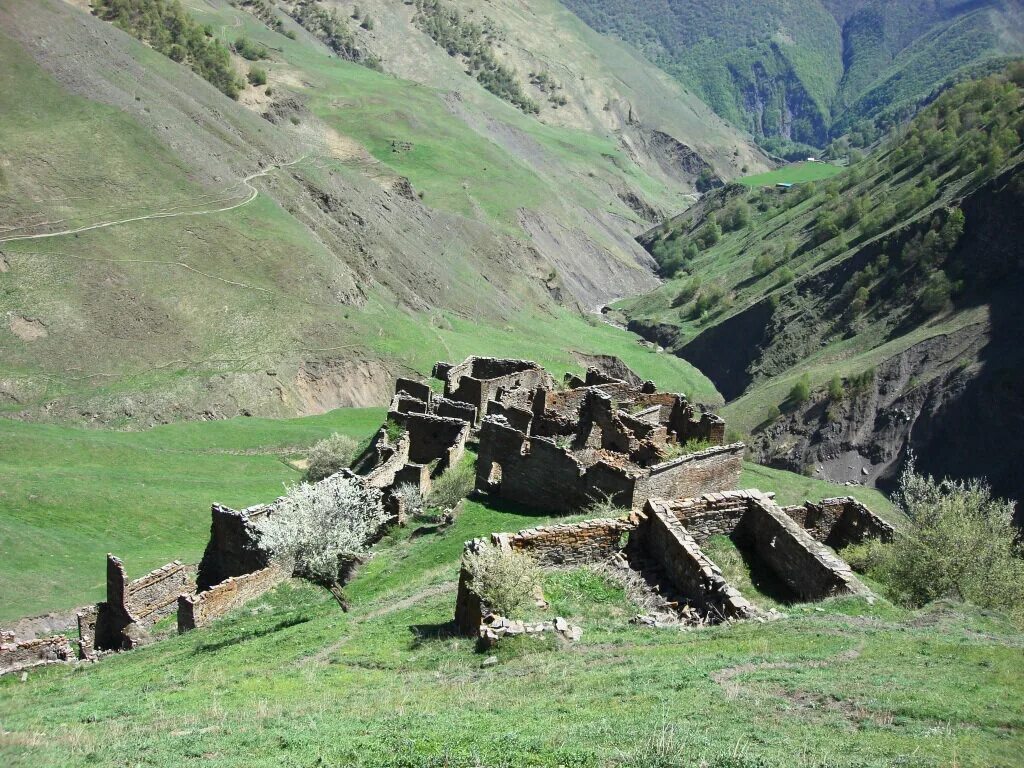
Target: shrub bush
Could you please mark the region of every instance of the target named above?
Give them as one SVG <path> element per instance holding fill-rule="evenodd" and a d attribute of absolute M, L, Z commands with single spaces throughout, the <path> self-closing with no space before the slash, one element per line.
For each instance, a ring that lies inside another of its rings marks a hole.
<path fill-rule="evenodd" d="M 787 397 L 787 403 L 793 406 L 799 405 L 808 401 L 810 397 L 810 382 L 809 375 L 805 373 L 801 377 L 792 387 Z"/>
<path fill-rule="evenodd" d="M 357 446 L 356 441 L 351 437 L 334 432 L 331 436 L 314 444 L 311 448 L 308 455 L 308 464 L 305 477 L 306 482 L 314 483 L 338 472 L 349 465 L 354 457 Z"/>
<path fill-rule="evenodd" d="M 434 483 L 428 501 L 431 506 L 446 509 L 454 508 L 458 503 L 473 491 L 475 484 L 475 469 L 472 463 L 464 461 L 446 469 Z"/>
<path fill-rule="evenodd" d="M 413 517 L 421 517 L 424 512 L 424 499 L 416 485 L 409 483 L 404 483 L 395 490 L 396 495 L 402 504 L 407 515 Z"/>
<path fill-rule="evenodd" d="M 838 374 L 833 376 L 829 384 L 828 394 L 831 401 L 838 402 L 842 400 L 845 394 L 842 380 Z"/>
<path fill-rule="evenodd" d="M 247 78 L 250 84 L 257 86 L 267 85 L 267 74 L 265 70 L 257 67 L 252 67 L 249 71 Z"/>
<path fill-rule="evenodd" d="M 1013 504 L 992 497 L 989 487 L 981 481 L 934 480 L 931 476 L 917 475 L 912 459 L 903 473 L 894 502 L 910 518 L 910 525 L 899 531 L 891 544 L 873 541 L 844 549 L 843 554 L 851 565 L 883 584 L 889 597 L 895 601 L 911 607 L 919 607 L 936 599 L 955 598 L 983 607 L 1007 611 L 1018 625 L 1024 626 L 1024 561 L 1012 522 Z"/>
<path fill-rule="evenodd" d="M 541 583 L 541 572 L 534 559 L 521 552 L 505 552 L 492 545 L 485 545 L 479 552 L 468 555 L 464 561 L 471 580 L 471 586 L 490 610 L 502 616 L 513 617 L 521 613 L 533 603 L 535 593 Z"/>

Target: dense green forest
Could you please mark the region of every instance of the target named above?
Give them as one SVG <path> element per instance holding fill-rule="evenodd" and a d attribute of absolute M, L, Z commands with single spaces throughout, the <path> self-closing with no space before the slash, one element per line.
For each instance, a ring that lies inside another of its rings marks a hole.
<path fill-rule="evenodd" d="M 1021 109 L 1024 63 L 1015 64 L 1003 73 L 953 86 L 891 138 L 880 151 L 826 182 L 807 182 L 787 191 L 769 188 L 752 192 L 736 184 L 714 195 L 698 217 L 685 216 L 666 226 L 650 245 L 664 277 L 679 281 L 670 305 L 679 315 L 701 325 L 712 323 L 746 293 L 741 286 L 757 284 L 761 291 L 792 282 L 796 276 L 892 230 L 895 234 L 882 240 L 873 259 L 852 276 L 836 309 L 836 331 L 842 333 L 873 313 L 881 317 L 889 306 L 916 307 L 924 316 L 942 310 L 949 301 L 998 277 L 975 265 L 950 258 L 964 226 L 964 213 L 943 203 L 954 190 L 960 195 L 997 174 L 1019 149 L 1024 133 L 1024 114 Z M 749 263 L 748 274 L 734 276 L 733 281 L 703 281 L 700 264 L 734 242 L 723 242 L 723 235 L 749 236 L 756 229 L 767 235 L 751 238 L 744 251 Z M 1024 178 L 1017 182 L 1024 203 Z"/>

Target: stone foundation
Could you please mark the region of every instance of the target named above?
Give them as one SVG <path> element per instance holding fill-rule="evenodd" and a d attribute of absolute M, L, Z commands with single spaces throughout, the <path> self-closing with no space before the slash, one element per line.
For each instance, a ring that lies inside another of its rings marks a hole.
<path fill-rule="evenodd" d="M 31 640 L 18 641 L 11 632 L 0 630 L 0 675 L 11 673 L 43 665 L 68 662 L 74 658 L 75 654 L 67 637 L 61 635 Z"/>
<path fill-rule="evenodd" d="M 750 490 L 707 494 L 694 498 L 671 500 L 649 498 L 642 512 L 615 519 L 599 519 L 578 523 L 534 527 L 515 533 L 491 533 L 490 540 L 476 539 L 466 543 L 464 558 L 476 553 L 489 543 L 504 550 L 528 553 L 542 566 L 577 566 L 607 562 L 637 563 L 644 572 L 657 576 L 661 585 L 667 584 L 689 612 L 695 612 L 701 622 L 754 618 L 760 612 L 724 577 L 721 570 L 700 548 L 712 535 L 730 536 L 747 557 L 754 557 L 781 580 L 798 599 L 811 601 L 844 594 L 870 596 L 870 592 L 854 575 L 848 565 L 829 548 L 815 539 L 774 502 L 772 495 Z M 489 611 L 480 595 L 475 592 L 464 559 L 455 606 L 455 623 L 463 635 L 488 638 Z M 873 515 L 868 510 L 857 510 L 858 516 Z M 824 507 L 842 506 L 830 500 Z M 868 530 L 864 522 L 858 530 Z"/>
<path fill-rule="evenodd" d="M 818 503 L 806 502 L 801 506 L 785 507 L 784 511 L 815 539 L 838 551 L 848 545 L 860 543 L 867 538 L 876 538 L 885 542 L 891 541 L 895 534 L 895 528 L 852 497 L 828 498 Z"/>
<path fill-rule="evenodd" d="M 678 592 L 685 596 L 699 613 L 717 619 L 750 618 L 757 614 L 755 609 L 738 591 L 727 582 L 718 566 L 704 554 L 694 539 L 671 513 L 657 500 L 652 499 L 647 503 L 643 524 L 638 528 L 636 546 L 658 565 Z"/>

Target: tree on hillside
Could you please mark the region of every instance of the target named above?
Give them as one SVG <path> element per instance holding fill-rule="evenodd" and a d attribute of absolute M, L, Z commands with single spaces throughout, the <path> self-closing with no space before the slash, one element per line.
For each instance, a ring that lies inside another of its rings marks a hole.
<path fill-rule="evenodd" d="M 342 576 L 366 550 L 371 540 L 387 521 L 379 490 L 368 487 L 356 478 L 337 476 L 330 481 L 313 484 L 301 483 L 290 487 L 282 498 L 276 502 L 272 513 L 259 519 L 256 525 L 261 534 L 261 542 L 278 561 L 293 562 L 297 574 L 329 588 L 341 605 L 346 607 L 341 588 Z"/>

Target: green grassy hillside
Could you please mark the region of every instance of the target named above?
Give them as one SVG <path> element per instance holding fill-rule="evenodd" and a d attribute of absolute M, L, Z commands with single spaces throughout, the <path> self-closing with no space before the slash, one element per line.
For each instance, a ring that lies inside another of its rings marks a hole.
<path fill-rule="evenodd" d="M 378 20 L 374 31 L 353 25 L 360 46 L 395 49 L 383 72 L 344 61 L 278 7 L 275 25 L 226 2 L 184 3 L 185 12 L 225 46 L 260 50 L 267 86 L 247 85 L 235 102 L 180 64 L 62 0 L 6 3 L 0 10 L 0 136 L 0 207 L 5 213 L 0 239 L 0 410 L 30 418 L 144 425 L 205 414 L 290 416 L 342 405 L 384 404 L 391 376 L 409 367 L 425 373 L 433 360 L 479 350 L 467 336 L 478 335 L 495 353 L 512 346 L 527 356 L 568 363 L 574 350 L 595 352 L 611 338 L 626 348 L 631 342 L 583 319 L 598 302 L 655 286 L 650 259 L 630 237 L 661 211 L 682 207 L 697 175 L 674 172 L 637 144 L 657 128 L 707 153 L 708 161 L 724 177 L 761 162 L 755 149 L 667 79 L 624 74 L 635 60 L 561 11 L 570 38 L 607 46 L 609 61 L 591 67 L 594 86 L 560 117 L 525 115 L 446 62 L 449 57 L 412 25 L 403 4 L 371 9 Z M 613 131 L 619 106 L 606 115 L 586 98 L 617 104 L 627 95 L 639 104 L 674 104 L 630 124 L 635 147 Z M 398 52 L 420 50 L 431 82 L 414 82 Z M 715 394 L 691 368 L 685 387 Z M 39 30 L 65 36 L 59 54 Z M 231 65 L 246 73 L 255 64 L 234 53 Z M 567 46 L 581 62 L 598 56 Z"/>
<path fill-rule="evenodd" d="M 108 550 L 123 556 L 130 573 L 138 574 L 176 558 L 196 562 L 205 544 L 209 506 L 214 500 L 236 506 L 270 500 L 299 475 L 282 460 L 335 430 L 365 438 L 380 425 L 383 409 L 340 409 L 321 416 L 277 420 L 239 417 L 222 421 L 172 424 L 137 433 L 0 420 L 0 559 L 10 565 L 0 609 L 0 619 L 58 608 L 70 608 L 102 595 L 104 577 L 97 565 Z M 491 329 L 453 317 L 440 328 L 412 317 L 391 326 L 391 334 L 366 339 L 378 354 L 400 360 L 407 370 L 429 371 L 436 357 L 458 361 L 472 354 L 529 357 L 555 372 L 583 370 L 567 349 L 615 355 L 666 390 L 685 392 L 701 403 L 722 402 L 710 382 L 682 359 L 641 346 L 636 336 L 596 320 L 588 321 L 562 313 L 548 317 L 534 317 L 520 328 Z"/>
<path fill-rule="evenodd" d="M 638 47 L 645 55 L 693 89 L 723 116 L 753 132 L 770 150 L 796 157 L 806 153 L 807 145 L 820 147 L 853 128 L 865 132 L 873 121 L 889 125 L 895 116 L 906 113 L 948 78 L 983 61 L 1024 51 L 1024 19 L 1017 4 L 999 1 L 961 4 L 901 2 L 847 2 L 843 0 L 807 0 L 802 2 L 708 3 L 697 0 L 676 0 L 633 7 L 603 0 L 567 0 L 566 5 L 597 30 L 612 33 Z"/>
<path fill-rule="evenodd" d="M 577 644 L 507 641 L 496 650 L 498 664 L 484 668 L 470 641 L 450 636 L 461 542 L 473 536 L 539 524 L 546 518 L 466 502 L 454 526 L 442 535 L 411 538 L 404 532 L 387 538 L 347 589 L 353 609 L 343 614 L 328 593 L 297 583 L 287 584 L 210 627 L 78 669 L 50 668 L 0 680 L 4 724 L 0 752 L 6 765 L 178 765 L 189 761 L 213 766 L 344 765 L 373 766 L 530 766 L 740 768 L 781 766 L 886 767 L 905 763 L 920 766 L 1015 766 L 1022 744 L 1020 636 L 1002 617 L 961 606 L 941 603 L 912 614 L 880 600 L 873 605 L 847 599 L 782 607 L 787 617 L 767 623 L 747 622 L 694 631 L 654 630 L 627 624 L 636 609 L 619 586 L 588 570 L 555 572 L 544 583 L 551 610 L 585 627 Z"/>

